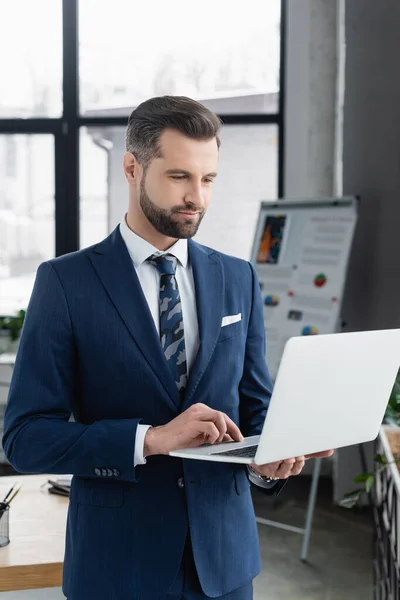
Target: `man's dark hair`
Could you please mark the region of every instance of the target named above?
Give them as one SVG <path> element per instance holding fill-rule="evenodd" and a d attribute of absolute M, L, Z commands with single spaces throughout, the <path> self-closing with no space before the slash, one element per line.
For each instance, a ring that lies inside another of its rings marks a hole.
<path fill-rule="evenodd" d="M 218 116 L 198 102 L 186 97 L 176 96 L 163 96 L 149 99 L 138 106 L 130 115 L 126 132 L 126 151 L 133 153 L 145 171 L 153 159 L 162 157 L 159 142 L 160 136 L 165 129 L 170 128 L 177 130 L 188 137 L 199 140 L 210 140 L 215 137 L 219 149 L 220 141 L 218 134 L 222 123 Z"/>

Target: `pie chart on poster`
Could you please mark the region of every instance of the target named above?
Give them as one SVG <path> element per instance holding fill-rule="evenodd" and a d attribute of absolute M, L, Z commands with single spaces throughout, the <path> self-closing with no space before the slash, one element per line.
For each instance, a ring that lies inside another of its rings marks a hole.
<path fill-rule="evenodd" d="M 317 287 L 322 287 L 326 284 L 327 280 L 327 278 L 325 274 L 324 273 L 320 273 L 318 274 L 317 274 L 314 280 L 314 285 Z"/>
<path fill-rule="evenodd" d="M 264 302 L 265 306 L 269 306 L 274 307 L 279 305 L 280 300 L 279 296 L 273 295 L 267 295 L 264 300 Z"/>
<path fill-rule="evenodd" d="M 314 326 L 305 326 L 302 330 L 302 332 L 301 332 L 303 336 L 313 335 L 317 335 L 319 332 L 318 328 L 317 328 Z"/>

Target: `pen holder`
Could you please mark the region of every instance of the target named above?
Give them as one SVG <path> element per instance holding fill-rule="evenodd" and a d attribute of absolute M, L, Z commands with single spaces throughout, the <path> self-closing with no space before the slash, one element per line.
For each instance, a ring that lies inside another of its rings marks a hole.
<path fill-rule="evenodd" d="M 10 542 L 9 533 L 9 505 L 2 502 L 0 502 L 0 547 L 6 546 Z"/>

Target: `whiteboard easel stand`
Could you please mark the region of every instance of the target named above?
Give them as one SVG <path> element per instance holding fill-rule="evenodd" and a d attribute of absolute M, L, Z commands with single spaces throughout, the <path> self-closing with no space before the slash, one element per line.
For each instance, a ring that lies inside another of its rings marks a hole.
<path fill-rule="evenodd" d="M 260 517 L 256 517 L 256 521 L 261 524 L 274 527 L 303 535 L 303 541 L 300 556 L 301 561 L 307 561 L 313 519 L 315 508 L 319 480 L 321 468 L 321 459 L 317 458 L 315 461 L 313 471 L 311 487 L 307 507 L 306 519 L 304 528 L 297 527 L 290 525 L 266 519 Z"/>
<path fill-rule="evenodd" d="M 310 491 L 308 500 L 305 526 L 302 528 L 262 518 L 256 516 L 256 521 L 261 524 L 274 527 L 303 535 L 303 541 L 300 555 L 300 559 L 305 562 L 308 556 L 312 525 L 315 509 L 318 486 L 321 468 L 321 458 L 315 459 Z M 357 205 L 359 201 L 359 196 L 351 197 L 336 198 L 293 200 L 295 201 L 281 200 L 273 202 L 261 204 L 260 215 L 264 207 L 281 209 L 285 210 L 294 206 L 298 208 L 302 205 L 307 207 L 334 206 L 353 205 L 357 210 Z M 256 254 L 259 241 L 256 233 L 252 253 L 252 262 L 256 263 Z M 338 326 L 335 331 L 340 331 Z M 339 321 L 339 322 L 343 327 L 343 322 Z"/>

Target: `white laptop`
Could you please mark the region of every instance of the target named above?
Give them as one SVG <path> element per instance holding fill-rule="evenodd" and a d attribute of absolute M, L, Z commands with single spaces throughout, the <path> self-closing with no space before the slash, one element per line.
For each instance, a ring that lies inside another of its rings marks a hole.
<path fill-rule="evenodd" d="M 199 447 L 171 451 L 169 455 L 190 459 L 250 464 L 265 464 L 294 457 L 370 441 L 377 437 L 400 364 L 400 329 L 392 329 L 298 337 L 290 338 L 285 346 L 269 407 L 261 435 L 249 437 L 242 442 L 223 442 Z"/>

